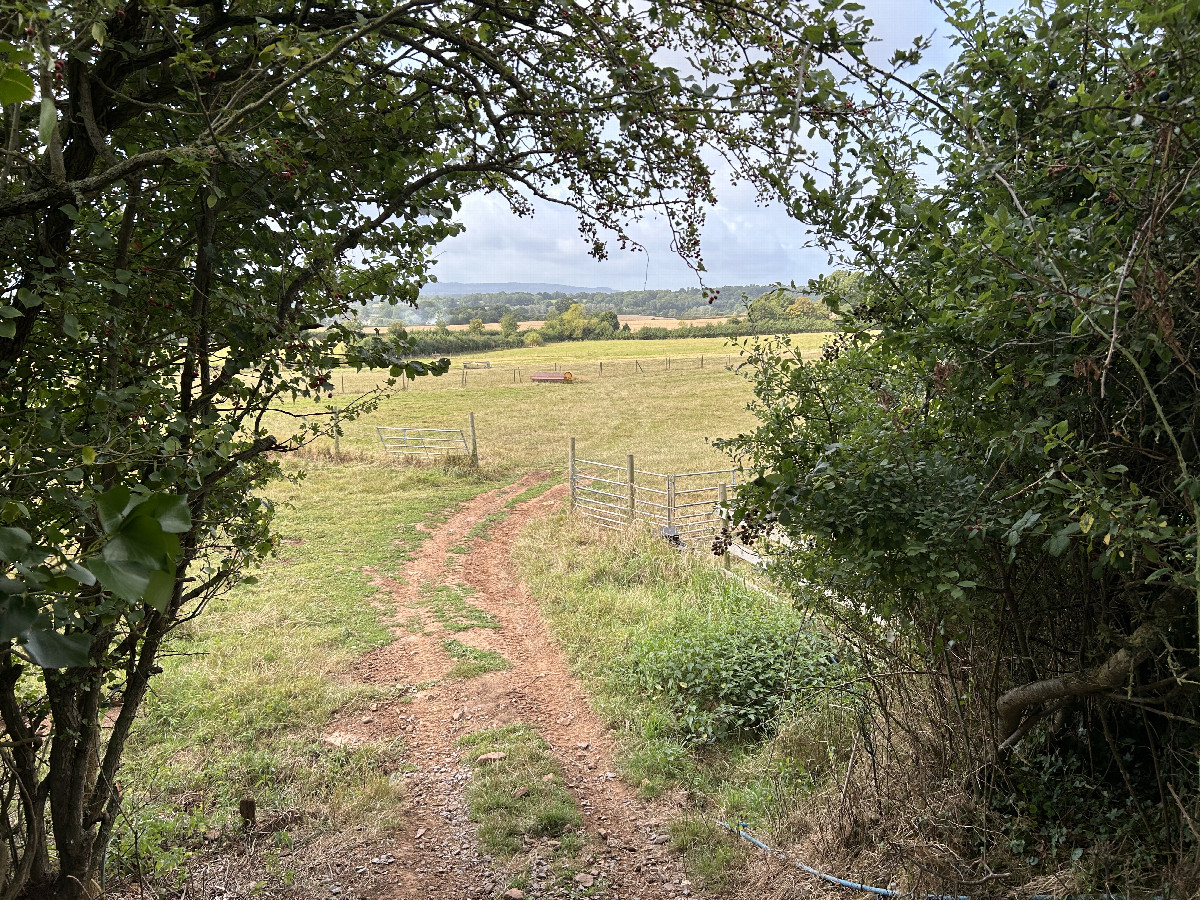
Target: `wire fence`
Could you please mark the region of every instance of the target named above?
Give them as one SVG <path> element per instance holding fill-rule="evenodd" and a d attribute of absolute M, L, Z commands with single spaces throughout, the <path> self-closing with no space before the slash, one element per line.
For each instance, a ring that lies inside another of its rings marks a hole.
<path fill-rule="evenodd" d="M 669 356 L 649 358 L 598 360 L 562 359 L 524 360 L 519 363 L 504 364 L 490 360 L 474 360 L 462 357 L 456 359 L 450 372 L 440 377 L 426 377 L 410 380 L 402 376 L 398 383 L 401 390 L 444 390 L 530 384 L 532 375 L 542 372 L 572 372 L 574 382 L 587 382 L 605 379 L 710 373 L 723 371 L 735 365 L 739 359 L 735 354 L 703 354 L 692 356 Z M 369 370 L 357 371 L 335 370 L 332 377 L 333 393 L 360 393 L 386 381 L 389 374 L 384 370 Z"/>

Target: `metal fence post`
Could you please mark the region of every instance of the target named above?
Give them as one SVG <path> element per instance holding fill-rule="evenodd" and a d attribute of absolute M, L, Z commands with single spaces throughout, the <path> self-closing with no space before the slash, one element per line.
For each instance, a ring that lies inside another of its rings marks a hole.
<path fill-rule="evenodd" d="M 723 481 L 718 484 L 718 502 L 720 509 L 720 515 L 723 525 L 723 529 L 728 527 L 728 520 L 725 518 L 727 513 L 726 507 L 727 499 L 727 485 Z M 722 564 L 725 569 L 730 569 L 730 554 L 727 546 L 722 555 Z"/>
<path fill-rule="evenodd" d="M 630 525 L 635 521 L 636 509 L 635 473 L 634 454 L 627 454 L 627 478 L 628 500 L 628 513 Z"/>
<path fill-rule="evenodd" d="M 666 526 L 669 531 L 674 528 L 675 512 L 675 474 L 667 474 L 667 481 L 666 520 Z"/>
<path fill-rule="evenodd" d="M 468 419 L 470 434 L 471 462 L 474 467 L 478 467 L 478 459 L 476 437 L 475 421 L 473 412 L 468 412 Z"/>
<path fill-rule="evenodd" d="M 572 435 L 569 440 L 569 474 L 570 496 L 570 511 L 573 513 L 576 507 L 577 494 L 576 481 L 576 452 L 575 448 L 576 440 Z"/>

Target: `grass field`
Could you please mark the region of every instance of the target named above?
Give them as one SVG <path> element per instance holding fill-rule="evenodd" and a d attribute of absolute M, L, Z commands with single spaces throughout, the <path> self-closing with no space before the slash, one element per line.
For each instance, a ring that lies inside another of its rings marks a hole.
<path fill-rule="evenodd" d="M 440 378 L 423 378 L 385 400 L 376 411 L 344 426 L 341 450 L 371 455 L 380 451 L 375 425 L 465 429 L 468 412 L 475 412 L 481 465 L 507 472 L 543 468 L 565 468 L 568 438 L 575 436 L 580 457 L 619 463 L 632 451 L 640 467 L 662 471 L 696 471 L 725 467 L 729 461 L 707 444 L 713 438 L 733 436 L 754 422 L 745 407 L 752 397 L 749 381 L 725 365 L 738 365 L 739 348 L 720 338 L 652 341 L 581 342 L 471 356 L 472 360 L 490 359 L 495 369 L 468 369 L 464 388 L 460 368 Z M 337 373 L 332 380 L 339 389 L 344 375 L 347 394 L 368 389 L 379 381 L 380 373 Z M 556 367 L 576 374 L 575 384 L 529 384 L 529 372 Z M 817 354 L 827 335 L 796 335 L 796 346 L 807 356 Z M 351 399 L 336 393 L 331 400 L 296 404 L 295 411 L 310 412 Z M 313 448 L 328 453 L 333 441 L 322 440 Z M 519 366 L 523 380 L 514 383 L 513 372 Z M 641 374 L 632 364 L 635 359 L 642 362 Z"/>
<path fill-rule="evenodd" d="M 353 684 L 344 676 L 351 660 L 392 640 L 370 599 L 374 592 L 363 566 L 394 572 L 425 537 L 413 524 L 435 524 L 456 504 L 497 485 L 465 472 L 393 469 L 363 464 L 328 466 L 310 460 L 307 477 L 298 483 L 278 482 L 266 492 L 279 508 L 276 523 L 282 539 L 277 557 L 260 570 L 258 584 L 236 588 L 174 634 L 132 739 L 121 779 L 130 785 L 109 871 L 115 874 L 147 873 L 171 879 L 185 857 L 200 849 L 195 834 L 236 832 L 239 797 L 254 795 L 261 810 L 297 810 L 331 830 L 360 827 L 387 831 L 399 809 L 388 777 L 401 763 L 403 747 L 337 748 L 319 739 L 334 711 L 369 704 L 376 689 Z"/>

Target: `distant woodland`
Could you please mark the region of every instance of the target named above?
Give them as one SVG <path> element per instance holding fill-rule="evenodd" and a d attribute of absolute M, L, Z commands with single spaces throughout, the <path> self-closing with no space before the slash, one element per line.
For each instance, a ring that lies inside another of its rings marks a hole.
<path fill-rule="evenodd" d="M 513 292 L 421 297 L 418 308 L 378 301 L 365 303 L 359 315 L 363 324 L 371 325 L 440 323 L 445 325 L 468 324 L 475 318 L 485 323 L 498 323 L 509 311 L 522 321 L 546 319 L 551 311 L 566 312 L 572 304 L 582 303 L 592 312 L 612 311 L 620 315 L 650 315 L 675 318 L 695 318 L 743 314 L 751 302 L 775 288 L 761 285 L 733 285 L 715 289 L 697 288 L 611 292 L 545 292 L 535 293 Z"/>

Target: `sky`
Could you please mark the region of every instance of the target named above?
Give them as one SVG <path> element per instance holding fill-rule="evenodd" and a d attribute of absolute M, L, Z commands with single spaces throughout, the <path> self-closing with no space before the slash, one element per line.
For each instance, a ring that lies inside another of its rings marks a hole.
<path fill-rule="evenodd" d="M 466 231 L 439 246 L 433 273 L 441 282 L 544 282 L 622 290 L 698 287 L 698 278 L 670 249 L 670 232 L 660 217 L 650 218 L 631 227 L 631 234 L 647 248 L 646 253 L 623 251 L 610 242 L 608 260 L 598 261 L 589 256 L 586 242 L 579 235 L 577 217 L 571 210 L 537 201 L 533 217 L 517 218 L 499 197 L 476 195 L 464 199 L 459 217 Z M 759 206 L 750 184 L 733 184 L 724 172 L 716 180 L 717 205 L 709 209 L 702 237 L 702 253 L 706 268 L 703 279 L 707 286 L 785 283 L 793 281 L 800 285 L 830 269 L 825 252 L 806 246 L 809 235 L 779 206 Z M 910 46 L 915 36 L 946 30 L 939 14 L 927 0 L 860 0 L 875 23 L 875 34 L 882 39 L 874 56 L 885 60 L 897 46 Z M 950 59 L 944 41 L 938 41 L 923 62 L 940 68 Z"/>

